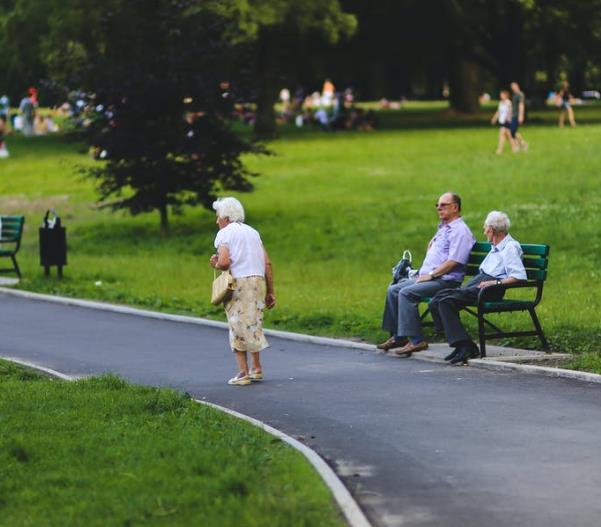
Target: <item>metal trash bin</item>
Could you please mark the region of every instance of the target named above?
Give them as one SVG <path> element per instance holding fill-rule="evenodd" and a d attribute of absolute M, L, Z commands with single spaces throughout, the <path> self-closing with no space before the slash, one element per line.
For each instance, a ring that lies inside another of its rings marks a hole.
<path fill-rule="evenodd" d="M 61 219 L 53 209 L 46 212 L 42 225 L 39 230 L 40 265 L 44 267 L 46 276 L 50 274 L 50 266 L 57 266 L 57 275 L 60 279 L 63 276 L 62 267 L 67 264 L 66 228 L 61 225 Z M 52 211 L 53 218 L 49 218 Z"/>

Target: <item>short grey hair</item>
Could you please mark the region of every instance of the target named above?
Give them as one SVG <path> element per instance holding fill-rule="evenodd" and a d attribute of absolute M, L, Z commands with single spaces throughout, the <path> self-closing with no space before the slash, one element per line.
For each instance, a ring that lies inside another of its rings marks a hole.
<path fill-rule="evenodd" d="M 221 219 L 228 218 L 230 222 L 244 222 L 245 216 L 244 209 L 240 201 L 233 197 L 223 197 L 225 198 L 220 198 L 211 205 Z"/>
<path fill-rule="evenodd" d="M 484 225 L 493 229 L 494 231 L 499 232 L 508 233 L 511 223 L 509 218 L 507 214 L 503 212 L 499 211 L 491 211 L 487 216 L 484 222 Z"/>

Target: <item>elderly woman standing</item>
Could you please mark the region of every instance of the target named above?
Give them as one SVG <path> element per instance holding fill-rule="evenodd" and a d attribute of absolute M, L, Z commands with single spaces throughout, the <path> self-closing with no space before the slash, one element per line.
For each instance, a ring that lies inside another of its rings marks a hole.
<path fill-rule="evenodd" d="M 498 211 L 491 211 L 484 222 L 483 233 L 491 244 L 491 249 L 479 267 L 479 273 L 475 276 L 464 286 L 458 289 L 444 289 L 438 292 L 432 299 L 429 304 L 435 324 L 438 330 L 444 330 L 450 346 L 456 349 L 444 359 L 453 364 L 462 363 L 480 354 L 477 346 L 469 336 L 461 322 L 459 314 L 460 310 L 467 306 L 476 302 L 481 289 L 493 286 L 507 285 L 528 279 L 522 260 L 523 252 L 519 243 L 509 234 L 510 220 L 505 213 Z M 504 294 L 504 288 L 496 288 L 490 300 L 501 299 Z"/>
<path fill-rule="evenodd" d="M 277 303 L 274 294 L 272 267 L 270 260 L 257 231 L 244 223 L 245 216 L 242 204 L 234 197 L 226 197 L 213 202 L 213 208 L 216 212 L 216 222 L 219 228 L 214 244 L 217 251 L 210 259 L 210 264 L 213 268 L 230 271 L 234 280 L 234 289 L 231 299 L 224 304 L 228 321 L 230 346 L 236 357 L 239 371 L 227 384 L 241 386 L 248 385 L 253 381 L 263 381 L 263 374 L 259 353 L 268 346 L 263 331 L 263 311 L 266 306 L 269 310 Z M 248 368 L 247 351 L 251 353 L 252 369 Z"/>

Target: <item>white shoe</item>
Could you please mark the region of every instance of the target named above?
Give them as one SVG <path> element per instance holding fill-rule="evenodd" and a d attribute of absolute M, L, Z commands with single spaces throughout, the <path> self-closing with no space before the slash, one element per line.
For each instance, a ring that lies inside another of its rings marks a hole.
<path fill-rule="evenodd" d="M 259 371 L 251 370 L 249 377 L 251 381 L 262 381 L 263 379 L 263 375 L 262 371 Z"/>
<path fill-rule="evenodd" d="M 241 375 L 239 374 L 234 377 L 228 380 L 228 384 L 231 385 L 235 385 L 242 386 L 249 385 L 251 384 L 251 380 L 249 376 L 247 375 Z"/>

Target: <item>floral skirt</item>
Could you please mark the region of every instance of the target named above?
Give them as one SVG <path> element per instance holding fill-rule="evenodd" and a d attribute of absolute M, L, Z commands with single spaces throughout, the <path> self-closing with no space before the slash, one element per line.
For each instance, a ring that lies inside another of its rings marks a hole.
<path fill-rule="evenodd" d="M 254 276 L 234 279 L 234 290 L 231 298 L 225 305 L 229 328 L 229 339 L 232 352 L 258 352 L 269 346 L 263 332 L 263 313 L 265 306 L 266 285 L 264 277 Z"/>

